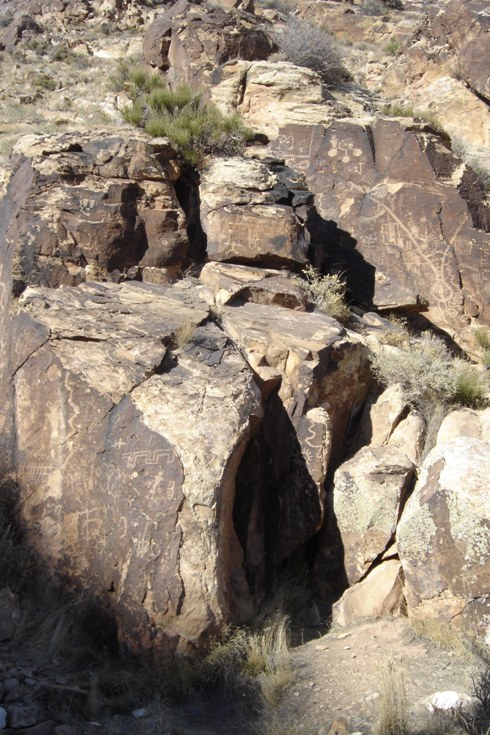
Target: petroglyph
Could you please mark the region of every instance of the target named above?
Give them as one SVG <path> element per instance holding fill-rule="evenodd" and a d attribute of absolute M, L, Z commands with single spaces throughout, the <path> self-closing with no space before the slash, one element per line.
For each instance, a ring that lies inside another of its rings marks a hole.
<path fill-rule="evenodd" d="M 126 465 L 126 467 L 130 469 L 135 467 L 137 463 L 143 463 L 146 465 L 152 465 L 171 464 L 178 459 L 174 449 L 170 447 L 169 449 L 147 450 L 141 450 L 123 453 L 122 457 Z"/>

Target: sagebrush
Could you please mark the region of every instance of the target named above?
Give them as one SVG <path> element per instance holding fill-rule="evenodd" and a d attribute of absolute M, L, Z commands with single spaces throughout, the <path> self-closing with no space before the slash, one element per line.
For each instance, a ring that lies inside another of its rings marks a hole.
<path fill-rule="evenodd" d="M 321 275 L 316 269 L 311 266 L 307 266 L 303 271 L 304 279 L 296 278 L 295 282 L 305 290 L 311 303 L 320 311 L 336 319 L 341 322 L 347 321 L 350 315 L 350 311 L 346 304 L 346 284 L 340 275 L 335 273 L 333 274 Z"/>
<path fill-rule="evenodd" d="M 401 383 L 406 399 L 414 406 L 425 411 L 430 410 L 431 405 L 439 403 L 456 403 L 469 406 L 477 406 L 485 404 L 486 386 L 482 377 L 473 366 L 462 361 L 455 360 L 442 340 L 430 333 L 423 333 L 420 337 L 412 338 L 397 347 L 387 347 L 371 355 L 371 362 L 373 371 L 379 382 L 385 386 L 397 383 Z"/>
<path fill-rule="evenodd" d="M 350 77 L 343 63 L 340 45 L 325 31 L 319 27 L 297 18 L 291 18 L 283 31 L 277 35 L 277 43 L 286 60 L 298 66 L 306 67 L 318 73 L 325 85 L 333 87 Z"/>

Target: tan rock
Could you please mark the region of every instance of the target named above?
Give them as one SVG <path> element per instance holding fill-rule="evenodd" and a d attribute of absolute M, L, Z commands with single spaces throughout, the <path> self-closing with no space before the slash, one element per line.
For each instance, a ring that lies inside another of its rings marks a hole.
<path fill-rule="evenodd" d="M 217 75 L 218 68 L 230 60 L 240 59 L 251 60 L 267 58 L 276 48 L 263 26 L 252 14 L 236 8 L 239 3 L 233 3 L 233 8 L 225 7 L 221 4 L 204 2 L 198 4 L 183 0 L 179 0 L 162 14 L 158 15 L 147 30 L 143 39 L 143 52 L 145 60 L 148 64 L 166 70 L 170 84 L 187 83 L 197 90 L 210 86 Z"/>
<path fill-rule="evenodd" d="M 351 459 L 341 465 L 335 474 L 333 486 L 333 509 L 341 538 L 347 582 L 351 585 L 362 579 L 376 559 L 381 556 L 387 547 L 392 543 L 401 509 L 411 489 L 414 476 L 414 463 L 397 447 L 386 446 L 377 448 L 364 447 Z"/>
<path fill-rule="evenodd" d="M 424 463 L 415 489 L 404 510 L 397 529 L 398 548 L 405 576 L 405 591 L 410 615 L 432 617 L 449 622 L 453 625 L 479 632 L 489 640 L 489 602 L 486 594 L 490 560 L 490 532 L 488 526 L 489 508 L 488 480 L 490 469 L 490 445 L 477 439 L 459 437 L 431 450 Z"/>
<path fill-rule="evenodd" d="M 408 456 L 414 464 L 419 464 L 421 458 L 423 453 L 425 443 L 426 429 L 425 421 L 420 413 L 416 411 L 411 411 L 406 418 L 399 423 L 394 430 L 388 442 L 389 445 L 398 448 Z"/>
<path fill-rule="evenodd" d="M 258 262 L 271 266 L 293 262 L 306 263 L 306 250 L 309 239 L 304 226 L 311 197 L 302 179 L 288 168 L 277 164 L 237 158 L 214 161 L 203 173 L 200 192 L 201 204 L 201 224 L 207 236 L 207 256 L 213 260 L 234 260 Z"/>
<path fill-rule="evenodd" d="M 278 306 L 271 307 L 249 302 L 221 308 L 221 318 L 223 327 L 240 349 L 266 388 L 268 401 L 263 433 L 264 447 L 269 453 L 272 471 L 268 481 L 273 490 L 271 501 L 275 507 L 270 534 L 274 541 L 272 552 L 274 560 L 281 561 L 321 526 L 324 510 L 324 495 L 323 484 L 330 461 L 336 462 L 341 452 L 352 412 L 362 403 L 367 387 L 366 360 L 362 344 L 346 333 L 338 323 L 323 314 L 301 312 Z M 271 393 L 270 383 L 274 384 L 275 391 Z"/>
<path fill-rule="evenodd" d="M 237 108 L 245 121 L 254 129 L 273 138 L 277 137 L 280 129 L 289 123 L 308 124 L 329 123 L 334 115 L 333 106 L 324 100 L 321 81 L 316 73 L 304 67 L 298 67 L 288 62 L 257 61 L 259 62 L 237 62 L 226 65 L 223 69 L 221 80 L 211 91 L 212 98 L 226 113 Z"/>
<path fill-rule="evenodd" d="M 214 304 L 218 308 L 227 303 L 237 300 L 249 301 L 264 304 L 277 305 L 298 310 L 305 311 L 307 302 L 306 295 L 303 289 L 295 283 L 294 279 L 288 276 L 284 271 L 255 268 L 248 266 L 215 262 L 209 262 L 202 268 L 200 275 L 200 280 L 211 288 Z"/>
<path fill-rule="evenodd" d="M 481 439 L 481 427 L 478 412 L 468 408 L 461 408 L 450 412 L 445 416 L 442 422 L 437 435 L 437 446 L 443 446 L 453 439 L 460 437 L 465 437 L 475 439 Z"/>
<path fill-rule="evenodd" d="M 334 604 L 332 613 L 333 617 L 333 623 L 340 626 L 349 626 L 357 623 L 364 619 L 390 615 L 399 612 L 401 603 L 403 599 L 403 578 L 401 564 L 398 560 L 390 560 L 384 562 L 372 570 L 365 579 L 346 590 L 339 601 Z"/>
<path fill-rule="evenodd" d="M 359 446 L 367 444 L 374 446 L 382 446 L 387 444 L 395 428 L 406 415 L 407 411 L 407 404 L 401 384 L 391 385 L 374 400 L 368 401 L 364 409 L 357 434 Z"/>
<path fill-rule="evenodd" d="M 199 298 L 199 289 L 183 285 L 165 288 L 130 282 L 123 284 L 83 284 L 77 288 L 46 289 L 30 288 L 24 293 L 12 329 L 25 335 L 13 352 L 17 462 L 16 469 L 24 522 L 30 530 L 29 538 L 52 571 L 82 587 L 90 597 L 116 616 L 121 646 L 132 649 L 157 648 L 167 654 L 193 643 L 235 618 L 238 622 L 251 613 L 251 600 L 242 565 L 243 554 L 233 526 L 235 475 L 248 442 L 260 421 L 261 399 L 250 369 L 220 329 L 213 325 L 199 326 L 209 315 L 208 305 Z M 172 344 L 173 359 L 163 363 Z"/>

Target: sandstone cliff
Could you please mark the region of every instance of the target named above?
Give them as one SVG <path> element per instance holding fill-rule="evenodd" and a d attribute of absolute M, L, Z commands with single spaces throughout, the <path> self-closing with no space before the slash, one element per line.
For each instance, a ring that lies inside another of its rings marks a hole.
<path fill-rule="evenodd" d="M 115 618 L 121 650 L 154 649 L 166 655 L 195 651 L 226 626 L 252 620 L 286 568 L 307 569 L 312 581 L 301 612 L 313 602 L 326 614 L 349 586 L 333 613 L 340 624 L 385 613 L 433 616 L 463 626 L 469 615 L 483 635 L 489 634 L 485 573 L 489 548 L 484 481 L 489 454 L 486 411 L 475 409 L 457 437 L 443 435 L 427 458 L 430 417 L 396 388 L 381 394 L 370 369 L 369 350 L 381 351 L 392 326 L 373 311 L 407 315 L 414 330 L 430 327 L 443 335 L 455 353 L 479 356 L 475 328 L 489 328 L 488 199 L 479 172 L 454 152 L 455 116 L 439 114 L 447 133 L 417 115 L 391 116 L 368 90 L 371 77 L 358 68 L 339 90 L 326 90 L 318 73 L 275 57 L 282 14 L 239 3 L 177 2 L 154 12 L 136 2 L 88 2 L 30 3 L 28 22 L 15 14 L 2 36 L 3 49 L 12 54 L 53 25 L 53 32 L 80 39 L 82 24 L 105 19 L 118 26 L 142 24 L 144 60 L 174 88 L 183 80 L 226 113 L 237 111 L 255 133 L 241 156 L 206 157 L 196 171 L 180 155 L 179 144 L 124 125 L 120 116 L 121 88 L 104 126 L 39 133 L 16 141 L 5 173 L 0 259 L 1 391 L 0 471 L 4 488 L 15 486 L 15 511 L 33 546 L 58 581 L 82 593 Z M 412 57 L 431 71 L 407 78 L 406 96 L 417 100 L 450 63 L 438 50 L 445 41 L 448 57 L 457 56 L 477 128 L 471 145 L 484 146 L 488 91 L 480 63 L 489 35 L 477 2 L 468 5 L 470 38 L 453 31 L 459 10 L 451 1 L 424 14 L 416 1 L 376 22 L 361 12 L 362 4 L 299 3 L 298 13 L 309 19 L 329 18 L 340 36 L 351 27 L 353 40 L 399 38 L 404 51 L 376 74 L 393 96 Z M 320 310 L 299 275 L 307 264 L 343 274 L 352 311 L 344 325 Z"/>

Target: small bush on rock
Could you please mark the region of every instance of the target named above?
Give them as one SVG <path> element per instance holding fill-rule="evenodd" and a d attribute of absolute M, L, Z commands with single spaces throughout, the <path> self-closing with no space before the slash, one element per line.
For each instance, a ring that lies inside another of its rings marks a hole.
<path fill-rule="evenodd" d="M 329 34 L 318 27 L 296 18 L 291 18 L 284 31 L 277 36 L 277 42 L 280 50 L 288 61 L 298 66 L 306 67 L 318 73 L 324 83 L 332 88 L 350 77 L 342 62 L 340 46 Z"/>
<path fill-rule="evenodd" d="M 304 279 L 296 278 L 295 282 L 305 290 L 312 304 L 320 311 L 336 319 L 341 322 L 346 322 L 351 314 L 345 302 L 346 298 L 346 285 L 339 274 L 333 274 L 321 275 L 316 269 L 311 266 L 307 266 L 303 271 Z"/>
<path fill-rule="evenodd" d="M 254 134 L 244 126 L 238 114 L 224 116 L 214 105 L 203 101 L 201 95 L 193 93 L 187 85 L 181 85 L 173 90 L 155 83 L 154 79 L 143 76 L 136 68 L 132 75 L 132 103 L 123 109 L 123 117 L 128 123 L 145 129 L 152 137 L 167 137 L 187 162 L 197 166 L 206 154 L 221 155 L 234 155 L 240 152 L 249 138 Z"/>
<path fill-rule="evenodd" d="M 454 359 L 442 340 L 429 333 L 424 333 L 421 337 L 413 338 L 399 348 L 387 347 L 371 356 L 373 372 L 381 383 L 386 386 L 396 383 L 401 383 L 407 399 L 413 405 L 426 413 L 436 403 L 457 403 L 468 406 L 482 405 L 485 401 L 485 388 L 481 378 L 469 364 Z"/>

